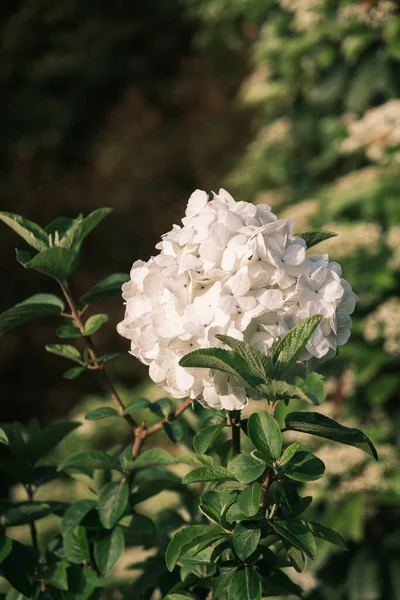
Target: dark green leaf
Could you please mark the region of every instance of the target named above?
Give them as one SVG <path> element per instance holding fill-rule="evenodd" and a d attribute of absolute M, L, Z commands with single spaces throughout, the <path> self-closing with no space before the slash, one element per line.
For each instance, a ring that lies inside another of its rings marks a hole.
<path fill-rule="evenodd" d="M 243 512 L 240 508 L 238 503 L 235 503 L 230 506 L 225 515 L 225 517 L 228 523 L 231 523 L 236 522 L 245 521 L 249 519 L 249 516 Z"/>
<path fill-rule="evenodd" d="M 307 248 L 311 248 L 317 244 L 333 237 L 335 237 L 338 235 L 336 233 L 325 231 L 308 231 L 297 235 L 302 238 L 303 238 L 306 243 Z"/>
<path fill-rule="evenodd" d="M 254 387 L 264 382 L 264 380 L 257 371 L 240 356 L 237 352 L 214 348 L 197 350 L 183 357 L 180 361 L 180 366 L 190 368 L 206 368 L 219 370 L 227 373 L 237 378 L 243 379 L 248 385 Z"/>
<path fill-rule="evenodd" d="M 91 420 L 95 421 L 110 417 L 119 417 L 120 413 L 114 408 L 105 406 L 106 407 L 99 407 L 93 410 L 88 412 L 85 416 L 85 420 Z"/>
<path fill-rule="evenodd" d="M 116 564 L 124 551 L 125 543 L 122 528 L 116 527 L 112 532 L 103 534 L 99 539 L 97 539 L 94 545 L 94 555 L 97 566 L 103 576 L 108 576 L 113 570 Z"/>
<path fill-rule="evenodd" d="M 77 220 L 73 226 L 66 232 L 61 241 L 61 245 L 65 248 L 70 248 L 79 250 L 84 239 L 100 224 L 102 220 L 112 212 L 112 209 L 108 208 L 102 208 L 94 211 L 85 218 Z"/>
<path fill-rule="evenodd" d="M 39 251 L 46 249 L 49 245 L 49 241 L 48 236 L 42 228 L 35 223 L 16 214 L 8 212 L 0 212 L 0 220 L 13 230 L 30 245 L 30 246 Z"/>
<path fill-rule="evenodd" d="M 293 412 L 286 416 L 285 421 L 287 429 L 307 433 L 344 444 L 353 446 L 365 452 L 369 455 L 377 460 L 378 456 L 375 447 L 366 435 L 358 429 L 352 428 L 348 428 L 325 416 L 318 413 L 306 412 Z"/>
<path fill-rule="evenodd" d="M 82 215 L 80 215 L 74 219 L 73 218 L 59 217 L 55 219 L 45 227 L 45 231 L 47 235 L 51 235 L 54 241 L 60 241 L 71 227 L 75 225 L 77 222 L 82 220 Z"/>
<path fill-rule="evenodd" d="M 267 578 L 263 582 L 263 596 L 269 598 L 273 596 L 284 596 L 284 597 L 292 595 L 302 597 L 302 589 L 294 583 L 291 580 L 282 570 L 277 570 L 268 574 Z"/>
<path fill-rule="evenodd" d="M 317 550 L 315 541 L 313 536 L 309 529 L 303 522 L 295 520 L 286 520 L 286 521 L 275 519 L 277 520 L 271 520 L 270 523 L 274 530 L 282 537 L 288 541 L 297 548 L 302 551 L 313 560 L 315 559 Z"/>
<path fill-rule="evenodd" d="M 304 571 L 306 564 L 306 559 L 304 553 L 300 550 L 294 546 L 291 546 L 287 551 L 287 555 L 292 565 L 299 574 Z"/>
<path fill-rule="evenodd" d="M 170 414 L 172 412 L 173 408 L 170 398 L 162 398 L 150 404 L 149 408 L 150 408 L 151 412 L 162 418 L 167 418 Z"/>
<path fill-rule="evenodd" d="M 341 535 L 335 531 L 325 526 L 318 523 L 311 522 L 307 522 L 306 524 L 314 536 L 337 546 L 344 550 L 348 550 L 347 544 Z"/>
<path fill-rule="evenodd" d="M 4 535 L 0 535 L 0 563 L 9 555 L 12 549 L 13 544 L 13 540 L 10 538 Z"/>
<path fill-rule="evenodd" d="M 228 590 L 228 600 L 261 600 L 261 582 L 257 572 L 252 568 L 246 567 L 242 570 L 236 572 L 230 582 Z"/>
<path fill-rule="evenodd" d="M 272 376 L 273 372 L 273 364 L 270 357 L 260 352 L 247 343 L 226 335 L 217 334 L 215 337 L 227 345 L 238 354 L 262 376 L 267 378 Z"/>
<path fill-rule="evenodd" d="M 68 589 L 68 585 L 67 574 L 68 563 L 62 562 L 58 562 L 48 566 L 46 571 L 40 574 L 40 579 L 44 581 L 57 589 L 65 591 Z"/>
<path fill-rule="evenodd" d="M 33 502 L 27 501 L 15 503 L 7 502 L 0 504 L 0 526 L 6 527 L 22 525 L 36 521 L 54 513 L 64 510 L 65 506 L 63 503 L 55 502 Z"/>
<path fill-rule="evenodd" d="M 145 409 L 150 407 L 150 403 L 147 399 L 143 397 L 140 397 L 135 399 L 126 406 L 124 413 L 124 415 L 131 414 L 138 410 L 140 410 Z"/>
<path fill-rule="evenodd" d="M 37 294 L 14 306 L 0 315 L 0 336 L 23 324 L 32 320 L 45 316 L 50 316 L 59 315 L 64 309 L 64 304 L 57 296 L 49 294 Z"/>
<path fill-rule="evenodd" d="M 68 580 L 68 590 L 63 593 L 64 600 L 87 600 L 95 588 L 97 583 L 97 577 L 96 572 L 92 569 L 75 565 L 70 567 L 67 572 Z"/>
<path fill-rule="evenodd" d="M 209 465 L 211 466 L 207 466 L 201 467 L 192 471 L 185 476 L 182 481 L 184 484 L 197 482 L 210 481 L 218 481 L 235 480 L 234 475 L 227 469 L 221 466 Z"/>
<path fill-rule="evenodd" d="M 138 457 L 134 460 L 133 465 L 136 468 L 140 468 L 158 464 L 159 465 L 168 465 L 175 464 L 176 462 L 175 458 L 168 452 L 161 448 L 154 447 L 144 451 L 140 453 Z"/>
<path fill-rule="evenodd" d="M 276 420 L 266 411 L 262 411 L 259 413 L 253 413 L 248 420 L 248 434 L 256 449 L 265 454 L 271 461 L 276 460 L 280 457 L 282 446 L 282 436 L 280 428 Z"/>
<path fill-rule="evenodd" d="M 99 282 L 88 292 L 82 296 L 80 300 L 84 304 L 90 304 L 109 297 L 121 295 L 121 286 L 130 279 L 129 274 L 122 273 L 118 273 L 109 276 Z"/>
<path fill-rule="evenodd" d="M 81 523 L 87 514 L 96 506 L 96 501 L 89 499 L 82 499 L 84 500 L 79 500 L 70 505 L 64 514 L 61 525 L 61 531 L 62 535 L 68 534 L 75 530 Z"/>
<path fill-rule="evenodd" d="M 86 366 L 76 366 L 78 367 L 73 367 L 64 372 L 63 377 L 63 378 L 67 379 L 72 380 L 77 378 L 87 370 Z"/>
<path fill-rule="evenodd" d="M 60 423 L 56 423 L 47 427 L 39 432 L 28 440 L 26 446 L 26 451 L 30 461 L 34 463 L 52 450 L 70 433 L 82 425 L 80 422 L 62 422 Z"/>
<path fill-rule="evenodd" d="M 8 436 L 7 435 L 6 431 L 2 428 L 0 428 L 0 443 L 5 445 L 8 446 L 9 444 Z"/>
<path fill-rule="evenodd" d="M 188 550 L 207 540 L 213 540 L 220 537 L 224 534 L 224 530 L 221 526 L 198 525 L 193 525 L 183 529 L 174 535 L 168 546 L 165 558 L 167 567 L 169 571 L 172 571 L 179 560 Z"/>
<path fill-rule="evenodd" d="M 298 358 L 302 351 L 305 347 L 316 329 L 322 320 L 322 315 L 312 315 L 293 328 L 282 338 L 274 352 L 274 359 L 276 362 L 276 367 L 277 373 L 286 373 Z"/>
<path fill-rule="evenodd" d="M 184 430 L 182 425 L 179 421 L 175 420 L 170 422 L 166 421 L 163 422 L 162 425 L 163 430 L 166 434 L 172 443 L 176 444 L 181 441 L 184 435 Z"/>
<path fill-rule="evenodd" d="M 229 471 L 241 482 L 246 484 L 254 481 L 262 475 L 266 467 L 266 463 L 249 454 L 240 454 L 232 459 L 229 464 Z"/>
<path fill-rule="evenodd" d="M 302 482 L 318 480 L 323 476 L 325 469 L 325 465 L 321 460 L 311 453 L 304 451 L 297 451 L 283 468 L 285 475 L 293 480 Z"/>
<path fill-rule="evenodd" d="M 21 252 L 17 252 L 17 259 L 25 268 L 34 269 L 59 281 L 63 281 L 71 275 L 77 267 L 79 255 L 75 251 L 57 246 L 42 251 L 32 258 Z"/>
<path fill-rule="evenodd" d="M 202 428 L 195 436 L 193 440 L 193 446 L 195 451 L 199 454 L 203 454 L 210 448 L 220 435 L 225 427 L 225 423 L 220 423 L 215 425 L 210 425 Z"/>
<path fill-rule="evenodd" d="M 5 558 L 1 564 L 1 571 L 6 580 L 20 593 L 29 598 L 33 592 L 33 587 L 31 579 L 37 569 L 39 558 L 39 553 L 35 548 L 26 546 L 13 539 L 11 552 Z M 23 570 L 21 567 L 23 564 Z"/>
<path fill-rule="evenodd" d="M 76 339 L 80 337 L 81 337 L 81 333 L 78 328 L 74 325 L 70 324 L 72 325 L 61 326 L 63 327 L 58 328 L 56 333 L 59 338 L 64 339 Z"/>
<path fill-rule="evenodd" d="M 28 464 L 26 460 L 15 458 L 0 458 L 0 471 L 4 473 L 9 477 L 15 481 L 25 484 L 33 482 L 34 472 L 32 465 Z"/>
<path fill-rule="evenodd" d="M 89 317 L 85 324 L 84 329 L 84 336 L 90 336 L 97 332 L 99 328 L 109 320 L 109 316 L 106 314 L 97 314 Z"/>
<path fill-rule="evenodd" d="M 109 483 L 104 486 L 100 492 L 98 503 L 98 511 L 101 524 L 107 529 L 112 529 L 123 514 L 127 506 L 129 494 L 129 487 L 127 483 L 123 478 L 122 480 Z"/>
<path fill-rule="evenodd" d="M 84 467 L 98 469 L 105 469 L 121 471 L 120 463 L 113 457 L 103 451 L 97 450 L 91 450 L 89 451 L 85 451 L 79 452 L 68 457 L 58 466 L 58 471 L 64 470 L 68 468 Z"/>
<path fill-rule="evenodd" d="M 223 565 L 219 569 L 218 576 L 212 578 L 211 582 L 212 584 L 212 591 L 213 597 L 218 598 L 226 598 L 226 594 L 230 583 L 238 568 L 237 564 Z"/>
<path fill-rule="evenodd" d="M 238 523 L 235 528 L 232 539 L 233 549 L 240 560 L 244 561 L 256 550 L 261 537 L 261 529 L 254 523 Z"/>
<path fill-rule="evenodd" d="M 50 345 L 46 345 L 45 348 L 48 352 L 67 359 L 78 363 L 83 365 L 84 362 L 80 353 L 78 349 L 73 346 L 69 345 L 59 344 L 52 344 Z"/>
<path fill-rule="evenodd" d="M 261 497 L 262 492 L 262 488 L 259 483 L 255 483 L 239 493 L 237 501 L 239 507 L 242 512 L 249 517 L 253 516 L 258 513 Z"/>

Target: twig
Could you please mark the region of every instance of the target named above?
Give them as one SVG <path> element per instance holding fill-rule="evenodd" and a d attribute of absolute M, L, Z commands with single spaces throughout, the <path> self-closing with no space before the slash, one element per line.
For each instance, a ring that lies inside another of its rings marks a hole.
<path fill-rule="evenodd" d="M 31 536 L 32 546 L 39 552 L 40 552 L 38 540 L 38 534 L 35 521 L 29 523 L 30 534 Z M 26 484 L 24 487 L 28 496 L 30 502 L 33 502 L 34 496 L 34 490 L 31 484 Z M 40 592 L 46 592 L 46 583 L 44 580 L 40 580 Z"/>
<path fill-rule="evenodd" d="M 262 483 L 261 484 L 262 490 L 260 502 L 260 507 L 265 510 L 267 505 L 268 499 L 268 493 L 271 482 L 272 471 L 270 467 L 267 467 L 264 472 L 263 477 Z"/>
<path fill-rule="evenodd" d="M 241 418 L 240 413 L 236 416 L 230 416 L 230 423 L 232 430 L 232 450 L 233 456 L 237 456 L 240 452 L 241 448 L 240 425 Z"/>

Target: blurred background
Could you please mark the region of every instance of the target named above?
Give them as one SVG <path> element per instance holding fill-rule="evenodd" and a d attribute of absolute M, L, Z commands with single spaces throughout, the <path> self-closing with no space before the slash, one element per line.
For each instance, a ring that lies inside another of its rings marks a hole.
<path fill-rule="evenodd" d="M 0 189 L 0 209 L 18 213 L 43 225 L 58 216 L 75 216 L 107 205 L 115 211 L 85 243 L 81 266 L 71 286 L 78 296 L 111 272 L 128 272 L 133 260 L 150 257 L 160 236 L 181 218 L 188 197 L 195 188 L 216 190 L 223 185 L 239 200 L 267 203 L 281 217 L 297 219 L 297 232 L 323 227 L 339 235 L 316 248 L 342 263 L 344 274 L 360 297 L 351 340 L 340 352 L 337 359 L 324 367 L 330 397 L 324 412 L 342 422 L 362 427 L 375 440 L 383 460 L 376 465 L 344 447 L 321 446 L 318 451 L 331 477 L 312 491 L 325 522 L 342 531 L 351 542 L 349 554 L 336 553 L 326 547 L 319 561 L 302 580 L 310 600 L 400 600 L 400 471 L 399 464 L 400 414 L 400 9 L 397 0 L 151 0 L 140 2 L 87 0 L 8 0 L 1 3 L 0 105 L 2 118 Z M 44 353 L 43 344 L 56 342 L 54 323 L 45 320 L 27 325 L 1 340 L 0 361 L 1 421 L 27 421 L 35 415 L 43 424 L 83 412 L 102 393 L 94 376 L 66 383 L 61 376 L 66 367 L 61 359 Z M 0 230 L 0 312 L 36 292 L 56 292 L 54 284 L 33 271 L 26 271 L 13 259 L 17 236 L 2 226 Z M 113 366 L 113 374 L 123 391 L 139 390 L 157 398 L 161 394 L 148 387 L 145 369 L 126 354 L 126 343 L 118 339 L 114 325 L 122 318 L 123 308 L 119 299 L 110 299 L 102 307 L 113 316 L 97 340 L 103 348 L 122 350 L 126 355 Z M 121 432 L 98 428 L 85 432 L 91 443 L 108 443 Z"/>

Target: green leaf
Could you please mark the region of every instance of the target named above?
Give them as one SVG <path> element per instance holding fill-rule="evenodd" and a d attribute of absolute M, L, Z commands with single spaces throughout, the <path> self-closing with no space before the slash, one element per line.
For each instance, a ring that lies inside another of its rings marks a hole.
<path fill-rule="evenodd" d="M 226 594 L 230 583 L 233 577 L 238 570 L 238 565 L 234 564 L 224 566 L 220 566 L 218 576 L 214 576 L 211 581 L 212 587 L 212 591 L 213 597 L 218 598 L 226 598 Z"/>
<path fill-rule="evenodd" d="M 259 483 L 255 483 L 247 488 L 240 492 L 238 496 L 237 503 L 240 509 L 246 516 L 251 517 L 257 514 L 259 508 L 262 492 L 262 488 Z"/>
<path fill-rule="evenodd" d="M 52 344 L 50 345 L 46 345 L 45 348 L 48 352 L 67 359 L 78 363 L 82 365 L 84 364 L 83 359 L 78 349 L 73 346 L 69 345 L 59 344 Z"/>
<path fill-rule="evenodd" d="M 144 409 L 149 408 L 151 404 L 147 399 L 143 397 L 140 397 L 135 399 L 127 405 L 124 411 L 124 415 L 126 415 L 134 413 L 135 411 Z"/>
<path fill-rule="evenodd" d="M 257 572 L 252 568 L 246 567 L 242 570 L 236 572 L 230 582 L 228 590 L 228 600 L 261 600 L 261 582 Z"/>
<path fill-rule="evenodd" d="M 44 230 L 35 223 L 16 214 L 8 212 L 0 212 L 0 220 L 13 230 L 30 245 L 30 246 L 39 251 L 46 249 L 49 245 L 49 241 L 48 236 Z"/>
<path fill-rule="evenodd" d="M 63 548 L 66 560 L 75 564 L 79 564 L 84 561 L 90 561 L 90 550 L 85 528 L 80 525 L 73 530 L 63 535 Z"/>
<path fill-rule="evenodd" d="M 190 483 L 208 481 L 218 481 L 235 480 L 234 475 L 224 467 L 211 465 L 209 466 L 200 467 L 194 470 L 189 473 L 182 479 L 182 483 L 186 484 Z"/>
<path fill-rule="evenodd" d="M 304 381 L 301 377 L 297 377 L 295 381 L 297 387 L 301 389 L 307 397 L 311 400 L 314 405 L 320 405 L 325 399 L 326 395 L 325 386 L 323 382 L 324 378 L 323 376 L 317 373 L 310 373 Z"/>
<path fill-rule="evenodd" d="M 172 412 L 173 408 L 170 398 L 162 398 L 154 402 L 149 405 L 151 412 L 162 418 L 167 418 L 170 414 Z"/>
<path fill-rule="evenodd" d="M 79 250 L 82 243 L 85 238 L 100 224 L 102 220 L 112 212 L 112 209 L 108 208 L 102 208 L 94 211 L 85 218 L 76 220 L 74 225 L 66 232 L 61 241 L 62 248 L 69 248 Z"/>
<path fill-rule="evenodd" d="M 0 563 L 9 555 L 12 549 L 13 544 L 13 540 L 10 538 L 4 535 L 0 535 Z"/>
<path fill-rule="evenodd" d="M 296 442 L 289 445 L 284 451 L 279 461 L 279 465 L 282 467 L 291 459 L 296 452 L 300 446 L 300 443 Z"/>
<path fill-rule="evenodd" d="M 107 529 L 112 529 L 123 514 L 127 506 L 129 494 L 129 487 L 125 479 L 120 479 L 122 480 L 108 483 L 101 489 L 98 501 L 98 511 L 101 524 Z"/>
<path fill-rule="evenodd" d="M 337 236 L 337 234 L 332 232 L 324 231 L 311 231 L 298 234 L 298 237 L 303 238 L 306 243 L 307 249 L 313 247 L 319 243 L 331 238 Z"/>
<path fill-rule="evenodd" d="M 240 454 L 232 459 L 229 464 L 229 471 L 241 482 L 246 484 L 254 481 L 262 475 L 266 467 L 265 462 L 260 460 L 249 454 Z"/>
<path fill-rule="evenodd" d="M 64 600 L 87 600 L 97 585 L 97 576 L 94 570 L 86 567 L 82 567 L 74 564 L 73 566 L 69 567 L 67 572 L 68 580 L 68 591 L 63 592 Z"/>
<path fill-rule="evenodd" d="M 28 501 L 15 503 L 7 502 L 0 504 L 0 526 L 5 527 L 17 526 L 27 524 L 41 519 L 49 515 L 63 510 L 66 506 L 62 503 L 56 502 L 37 502 Z"/>
<path fill-rule="evenodd" d="M 17 250 L 17 259 L 25 268 L 34 269 L 45 275 L 49 276 L 59 281 L 63 281 L 69 277 L 74 271 L 78 264 L 79 255 L 75 251 L 57 246 L 42 251 L 32 258 L 26 253 Z"/>
<path fill-rule="evenodd" d="M 56 423 L 47 427 L 31 437 L 26 444 L 26 453 L 32 463 L 34 463 L 52 450 L 68 435 L 82 425 L 80 422 L 62 422 L 60 423 Z"/>
<path fill-rule="evenodd" d="M 170 465 L 176 463 L 176 459 L 168 452 L 161 448 L 154 447 L 146 450 L 140 453 L 138 457 L 134 460 L 133 465 L 136 468 L 140 468 L 149 466 L 154 465 Z"/>
<path fill-rule="evenodd" d="M 70 324 L 72 325 L 69 325 L 63 326 L 57 329 L 56 333 L 59 338 L 64 339 L 76 339 L 80 337 L 81 337 L 81 333 L 78 328 L 74 325 Z"/>
<path fill-rule="evenodd" d="M 238 523 L 235 528 L 232 539 L 233 550 L 240 560 L 244 561 L 257 549 L 261 536 L 261 529 L 254 523 Z"/>
<path fill-rule="evenodd" d="M 194 449 L 197 454 L 203 454 L 210 448 L 220 435 L 225 427 L 225 422 L 214 425 L 210 425 L 202 428 L 195 436 L 193 440 L 193 445 Z"/>
<path fill-rule="evenodd" d="M 276 370 L 277 374 L 282 373 L 286 373 L 290 368 L 294 364 L 305 347 L 316 329 L 322 320 L 322 315 L 312 315 L 290 330 L 282 339 L 279 343 L 274 352 L 274 359 L 276 363 Z"/>
<path fill-rule="evenodd" d="M 207 540 L 213 540 L 219 538 L 225 533 L 223 528 L 219 526 L 199 525 L 193 525 L 185 528 L 175 534 L 169 544 L 165 556 L 166 564 L 169 571 L 172 571 L 179 560 L 188 550 Z"/>
<path fill-rule="evenodd" d="M 67 379 L 72 380 L 77 378 L 87 370 L 87 366 L 76 366 L 78 367 L 73 367 L 64 372 L 63 377 L 63 378 Z"/>
<path fill-rule="evenodd" d="M 95 541 L 94 548 L 94 557 L 99 570 L 103 576 L 108 576 L 113 570 L 124 551 L 125 545 L 123 532 L 121 528 L 117 527 L 111 532 L 103 534 L 100 538 Z"/>
<path fill-rule="evenodd" d="M 85 415 L 85 419 L 94 421 L 99 420 L 110 417 L 119 417 L 120 413 L 115 409 L 111 407 L 106 406 L 102 407 L 99 407 L 89 412 Z"/>
<path fill-rule="evenodd" d="M 347 544 L 343 538 L 339 533 L 335 531 L 330 528 L 318 523 L 312 522 L 306 522 L 306 524 L 314 536 L 337 546 L 344 550 L 348 550 Z"/>
<path fill-rule="evenodd" d="M 66 458 L 58 467 L 58 471 L 64 470 L 70 468 L 78 468 L 82 467 L 86 468 L 103 469 L 122 471 L 119 462 L 113 457 L 103 451 L 97 450 L 91 450 L 89 451 L 84 451 L 76 453 Z"/>
<path fill-rule="evenodd" d="M 41 317 L 58 315 L 64 311 L 64 304 L 57 296 L 50 294 L 38 294 L 31 297 L 9 309 L 0 315 L 0 336 L 27 322 Z"/>
<path fill-rule="evenodd" d="M 84 500 L 79 500 L 70 505 L 64 514 L 61 524 L 61 533 L 63 536 L 68 534 L 75 530 L 81 523 L 87 514 L 96 506 L 96 501 L 88 499 L 82 499 Z"/>
<path fill-rule="evenodd" d="M 129 274 L 122 273 L 118 273 L 109 276 L 99 282 L 88 292 L 82 296 L 80 300 L 84 304 L 88 305 L 108 297 L 119 296 L 121 295 L 121 288 L 124 283 L 128 282 L 130 278 Z"/>
<path fill-rule="evenodd" d="M 40 574 L 40 579 L 45 581 L 53 587 L 60 590 L 66 591 L 68 587 L 67 573 L 68 563 L 62 562 L 61 561 L 54 564 L 48 566 L 45 572 Z"/>
<path fill-rule="evenodd" d="M 294 546 L 291 546 L 287 551 L 288 558 L 292 565 L 299 574 L 304 571 L 306 564 L 306 559 L 304 553 L 300 550 Z"/>
<path fill-rule="evenodd" d="M 262 411 L 259 413 L 253 413 L 248 420 L 248 434 L 256 449 L 265 454 L 271 461 L 276 460 L 280 457 L 282 446 L 282 436 L 280 428 L 276 420 L 266 411 Z"/>
<path fill-rule="evenodd" d="M 215 337 L 230 347 L 249 364 L 264 378 L 272 377 L 273 372 L 273 364 L 270 357 L 260 352 L 247 343 L 226 335 L 217 334 Z"/>
<path fill-rule="evenodd" d="M 375 447 L 366 435 L 358 429 L 346 427 L 327 417 L 318 413 L 310 412 L 294 412 L 287 415 L 285 419 L 285 424 L 287 429 L 300 432 L 307 433 L 358 448 L 377 460 L 378 456 Z"/>
<path fill-rule="evenodd" d="M 318 480 L 323 476 L 325 469 L 325 465 L 321 460 L 311 453 L 306 451 L 297 451 L 288 462 L 284 465 L 283 469 L 286 476 L 293 480 L 302 482 Z"/>
<path fill-rule="evenodd" d="M 80 215 L 74 219 L 73 218 L 59 217 L 55 219 L 47 225 L 46 224 L 45 231 L 48 236 L 51 235 L 54 241 L 60 241 L 71 227 L 73 227 L 77 222 L 82 220 L 82 215 Z"/>
<path fill-rule="evenodd" d="M 242 511 L 241 510 L 238 503 L 235 503 L 230 506 L 225 515 L 225 517 L 228 523 L 231 523 L 236 522 L 245 521 L 249 519 L 249 516 Z"/>
<path fill-rule="evenodd" d="M 84 329 L 84 335 L 89 336 L 94 335 L 103 324 L 109 321 L 109 316 L 106 314 L 97 314 L 89 317 L 85 324 Z"/>
<path fill-rule="evenodd" d="M 179 443 L 182 439 L 184 435 L 184 430 L 182 425 L 179 421 L 175 420 L 170 422 L 166 421 L 162 422 L 162 428 L 168 437 L 171 442 L 175 444 Z"/>
<path fill-rule="evenodd" d="M 204 368 L 220 370 L 229 374 L 237 378 L 238 377 L 252 387 L 256 386 L 263 383 L 264 379 L 255 369 L 240 356 L 237 352 L 214 348 L 208 349 L 200 349 L 188 354 L 181 359 L 179 365 L 185 368 Z"/>
<path fill-rule="evenodd" d="M 39 554 L 35 548 L 24 545 L 13 539 L 11 552 L 4 558 L 1 564 L 1 570 L 2 574 L 12 587 L 29 599 L 34 591 L 30 577 L 32 577 L 37 569 L 39 558 Z M 23 569 L 20 568 L 23 564 Z"/>
<path fill-rule="evenodd" d="M 8 446 L 9 444 L 9 440 L 6 431 L 2 428 L 0 428 L 0 443 L 5 445 Z"/>
<path fill-rule="evenodd" d="M 303 522 L 295 520 L 270 520 L 270 524 L 273 528 L 280 536 L 288 541 L 297 548 L 302 551 L 313 560 L 315 559 L 317 550 L 315 541 L 313 536 L 309 529 Z"/>
<path fill-rule="evenodd" d="M 287 402 L 292 399 L 300 399 L 306 401 L 310 400 L 306 394 L 298 387 L 287 383 L 284 381 L 276 380 L 261 385 L 257 387 L 257 390 L 262 397 L 271 401 L 282 401 Z"/>

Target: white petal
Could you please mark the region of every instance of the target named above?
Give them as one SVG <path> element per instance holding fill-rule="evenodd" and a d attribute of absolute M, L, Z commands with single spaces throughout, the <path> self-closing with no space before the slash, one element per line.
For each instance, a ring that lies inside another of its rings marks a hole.
<path fill-rule="evenodd" d="M 197 189 L 191 195 L 189 199 L 185 213 L 187 217 L 191 217 L 195 215 L 200 213 L 202 209 L 204 209 L 207 204 L 208 200 L 208 196 L 206 192 L 201 190 Z"/>

